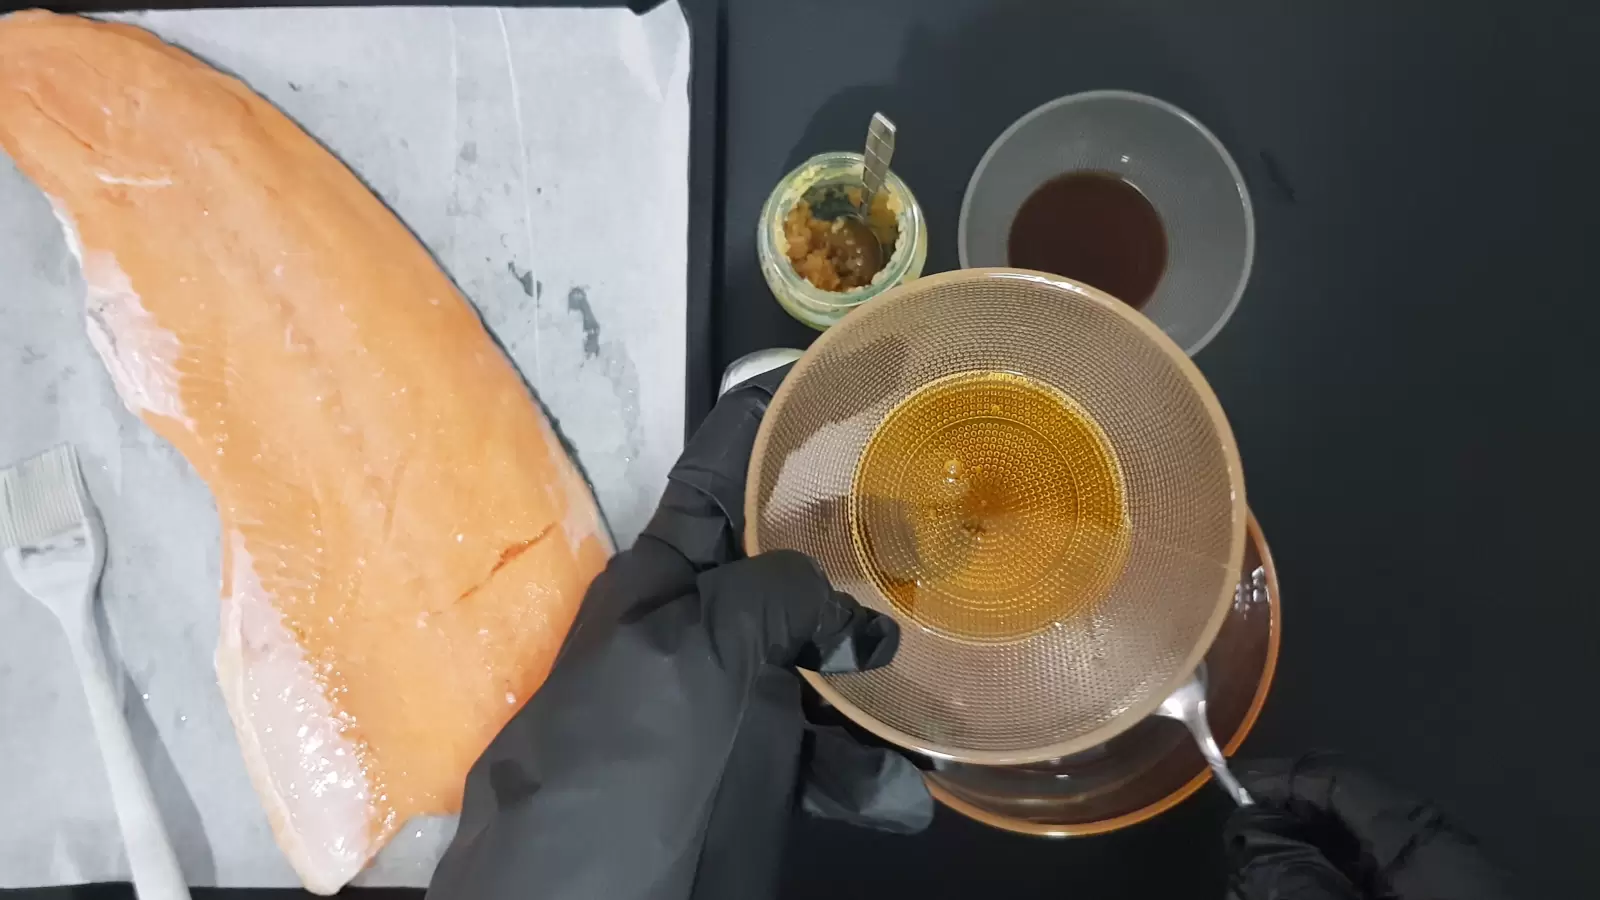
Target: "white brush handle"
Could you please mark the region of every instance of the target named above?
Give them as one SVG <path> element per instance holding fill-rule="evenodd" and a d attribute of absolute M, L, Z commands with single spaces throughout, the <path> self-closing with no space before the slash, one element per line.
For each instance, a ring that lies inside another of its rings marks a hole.
<path fill-rule="evenodd" d="M 66 629 L 85 692 L 89 712 L 104 764 L 137 895 L 142 900 L 187 900 L 190 895 L 134 745 L 111 676 L 110 667 L 92 618 L 79 627 Z"/>

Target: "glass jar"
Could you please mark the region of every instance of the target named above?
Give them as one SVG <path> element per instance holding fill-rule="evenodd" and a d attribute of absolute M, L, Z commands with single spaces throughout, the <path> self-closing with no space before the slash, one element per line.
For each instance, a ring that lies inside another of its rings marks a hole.
<path fill-rule="evenodd" d="M 924 215 L 915 197 L 893 171 L 888 172 L 883 189 L 890 209 L 895 213 L 899 237 L 882 270 L 867 285 L 847 291 L 828 291 L 818 288 L 796 272 L 787 255 L 788 245 L 783 223 L 797 202 L 817 187 L 860 185 L 862 176 L 863 156 L 855 152 L 834 152 L 814 156 L 780 179 L 763 206 L 758 227 L 757 246 L 760 268 L 777 301 L 796 319 L 819 330 L 825 330 L 854 308 L 893 287 L 921 276 L 926 260 L 928 236 Z"/>

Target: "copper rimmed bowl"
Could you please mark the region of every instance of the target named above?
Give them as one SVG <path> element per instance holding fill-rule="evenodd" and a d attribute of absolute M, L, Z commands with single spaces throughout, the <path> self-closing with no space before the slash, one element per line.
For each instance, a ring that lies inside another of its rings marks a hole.
<path fill-rule="evenodd" d="M 847 717 L 890 743 L 931 757 L 990 766 L 1031 765 L 1096 748 L 1142 721 L 1192 675 L 1228 616 L 1245 544 L 1245 487 L 1237 448 L 1220 404 L 1189 357 L 1148 319 L 1102 291 L 1056 276 L 1012 268 L 949 272 L 901 285 L 847 316 L 812 344 L 776 392 L 755 440 L 746 495 L 745 547 L 751 554 L 784 547 L 815 558 L 834 586 L 900 622 L 900 649 L 891 664 L 865 673 L 805 674 L 809 683 Z M 930 497 L 924 487 L 942 483 L 951 496 Z M 959 403 L 923 402 L 953 392 Z"/>
<path fill-rule="evenodd" d="M 1210 779 L 1210 772 L 1184 727 L 1180 723 L 1151 716 L 1104 744 L 1064 758 L 1020 766 L 987 766 L 938 761 L 925 778 L 933 795 L 946 806 L 977 821 L 1009 831 L 1040 836 L 1084 836 L 1114 831 L 1153 818 L 1190 796 Z M 1266 700 L 1275 672 L 1281 637 L 1281 599 L 1276 568 L 1254 515 L 1248 518 L 1248 542 L 1233 606 L 1206 658 L 1210 673 L 1209 704 L 1212 729 L 1231 756 L 1249 734 Z"/>

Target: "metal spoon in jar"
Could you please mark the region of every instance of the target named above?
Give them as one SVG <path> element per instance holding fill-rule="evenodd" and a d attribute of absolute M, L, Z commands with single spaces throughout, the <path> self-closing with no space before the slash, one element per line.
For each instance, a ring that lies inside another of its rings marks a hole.
<path fill-rule="evenodd" d="M 894 148 L 896 129 L 894 123 L 881 113 L 875 113 L 870 124 L 863 155 L 863 173 L 860 200 L 853 213 L 846 212 L 834 220 L 847 234 L 848 239 L 860 247 L 863 268 L 874 273 L 882 269 L 886 260 L 885 250 L 868 223 L 873 200 L 884 184 Z"/>

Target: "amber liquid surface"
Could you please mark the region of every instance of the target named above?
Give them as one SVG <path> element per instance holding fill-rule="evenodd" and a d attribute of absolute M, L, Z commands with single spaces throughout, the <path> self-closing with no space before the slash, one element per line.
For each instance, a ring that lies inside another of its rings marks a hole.
<path fill-rule="evenodd" d="M 1103 290 L 1135 308 L 1142 307 L 1154 293 L 1167 267 L 1168 241 L 1158 211 L 1136 186 L 1113 173 L 1096 171 L 1077 171 L 1058 176 L 1034 190 L 1019 208 L 1008 234 L 1008 264 L 1062 275 Z"/>
<path fill-rule="evenodd" d="M 1126 563 L 1131 533 L 1123 476 L 1104 432 L 1074 401 L 1053 388 L 1011 372 L 978 371 L 956 374 L 928 384 L 896 406 L 872 436 L 858 464 L 850 495 L 850 518 L 855 548 L 874 583 L 899 611 L 921 625 L 952 637 L 978 641 L 1003 641 L 1025 637 L 1088 608 L 1107 593 Z"/>

